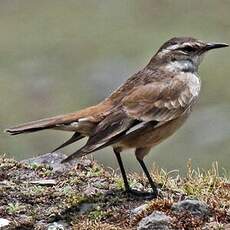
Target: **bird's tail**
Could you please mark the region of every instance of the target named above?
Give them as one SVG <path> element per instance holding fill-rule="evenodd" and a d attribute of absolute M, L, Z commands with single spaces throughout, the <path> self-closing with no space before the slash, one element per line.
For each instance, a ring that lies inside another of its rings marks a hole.
<path fill-rule="evenodd" d="M 53 128 L 59 124 L 64 123 L 65 117 L 65 115 L 61 116 L 59 116 L 48 118 L 43 119 L 30 122 L 21 124 L 17 126 L 10 128 L 8 128 L 4 131 L 12 135 L 17 135 L 17 134 L 33 132 L 45 129 Z"/>
<path fill-rule="evenodd" d="M 78 124 L 80 120 L 84 120 L 85 121 L 80 123 L 82 124 L 83 122 L 83 127 L 89 128 L 91 127 L 90 125 L 97 121 L 98 117 L 97 115 L 104 112 L 107 108 L 105 104 L 97 104 L 99 105 L 89 107 L 78 112 L 70 113 L 65 115 L 61 115 L 43 119 L 26 123 L 10 128 L 6 129 L 5 132 L 11 134 L 11 135 L 15 135 L 23 133 L 29 133 L 38 131 L 46 129 L 58 129 L 62 130 L 74 131 L 78 131 L 79 124 Z M 74 123 L 74 128 L 70 125 Z M 81 130 L 82 126 L 80 126 Z M 71 126 L 73 129 L 71 130 Z M 69 130 L 67 129 L 70 128 Z"/>

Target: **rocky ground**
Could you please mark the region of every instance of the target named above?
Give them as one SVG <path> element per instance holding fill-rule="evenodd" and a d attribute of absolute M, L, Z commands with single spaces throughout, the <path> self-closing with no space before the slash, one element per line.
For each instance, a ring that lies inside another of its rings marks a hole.
<path fill-rule="evenodd" d="M 158 199 L 150 200 L 138 197 L 129 196 L 123 192 L 123 186 L 121 178 L 115 172 L 100 165 L 94 161 L 85 158 L 74 161 L 70 164 L 59 164 L 65 155 L 57 153 L 43 155 L 39 157 L 20 162 L 1 156 L 0 161 L 0 229 L 37 229 L 60 230 L 67 229 L 88 230 L 101 229 L 105 230 L 128 229 L 136 229 L 140 230 L 149 229 L 230 229 L 230 184 L 228 176 L 220 177 L 216 163 L 209 171 L 193 170 L 189 163 L 187 177 L 181 178 L 176 171 L 168 172 L 155 168 L 152 173 L 159 187 L 160 195 Z M 150 190 L 144 176 L 129 174 L 131 186 L 139 190 Z"/>

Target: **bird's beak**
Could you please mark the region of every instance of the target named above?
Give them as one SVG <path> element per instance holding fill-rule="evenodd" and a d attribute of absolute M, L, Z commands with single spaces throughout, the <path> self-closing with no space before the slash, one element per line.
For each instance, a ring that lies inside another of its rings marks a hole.
<path fill-rule="evenodd" d="M 220 48 L 228 47 L 229 45 L 225 43 L 206 43 L 205 50 L 206 51 L 213 49 Z"/>

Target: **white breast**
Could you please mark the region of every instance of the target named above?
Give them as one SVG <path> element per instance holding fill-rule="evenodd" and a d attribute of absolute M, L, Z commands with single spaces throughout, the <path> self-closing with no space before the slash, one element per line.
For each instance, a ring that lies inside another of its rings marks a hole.
<path fill-rule="evenodd" d="M 197 97 L 199 95 L 201 87 L 201 82 L 199 78 L 198 78 L 196 74 L 191 73 L 187 73 L 185 77 L 186 80 L 191 93 L 194 97 Z"/>
<path fill-rule="evenodd" d="M 198 100 L 196 100 L 199 95 L 201 87 L 201 82 L 199 78 L 195 73 L 184 73 L 176 76 L 177 79 L 184 82 L 186 84 L 189 91 L 190 96 L 189 97 L 189 101 L 187 101 L 187 105 L 188 104 L 193 101 L 194 102 Z M 185 91 L 181 93 L 181 98 L 183 101 L 183 96 L 186 97 L 188 96 L 185 89 Z M 184 101 L 186 101 L 185 99 Z M 183 95 L 184 94 L 186 95 Z"/>

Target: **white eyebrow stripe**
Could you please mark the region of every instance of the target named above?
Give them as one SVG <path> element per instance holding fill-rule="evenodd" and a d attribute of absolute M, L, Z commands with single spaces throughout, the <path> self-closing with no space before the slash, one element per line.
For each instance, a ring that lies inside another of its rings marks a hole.
<path fill-rule="evenodd" d="M 179 48 L 179 47 L 183 47 L 191 44 L 189 43 L 185 43 L 183 44 L 175 44 L 168 47 L 164 49 L 160 52 L 160 55 L 163 55 L 173 50 L 175 50 Z"/>
<path fill-rule="evenodd" d="M 172 45 L 166 48 L 168 50 L 175 50 L 179 48 L 179 47 L 182 48 L 186 47 L 187 46 L 195 46 L 193 45 L 198 46 L 200 46 L 200 44 L 196 42 L 190 43 L 191 42 L 186 42 L 182 44 L 178 44 Z"/>
<path fill-rule="evenodd" d="M 175 50 L 181 46 L 179 44 L 175 44 L 173 45 L 172 45 L 162 50 L 157 54 L 162 57 L 164 55 L 168 53 L 173 50 Z"/>
<path fill-rule="evenodd" d="M 188 43 L 178 44 L 172 45 L 166 48 L 166 49 L 171 50 L 175 50 L 179 48 L 179 47 L 182 48 L 188 46 L 192 46 L 193 44 L 186 42 Z"/>
<path fill-rule="evenodd" d="M 175 50 L 180 47 L 182 46 L 178 44 L 174 44 L 176 45 L 172 45 L 166 48 L 168 50 Z"/>

